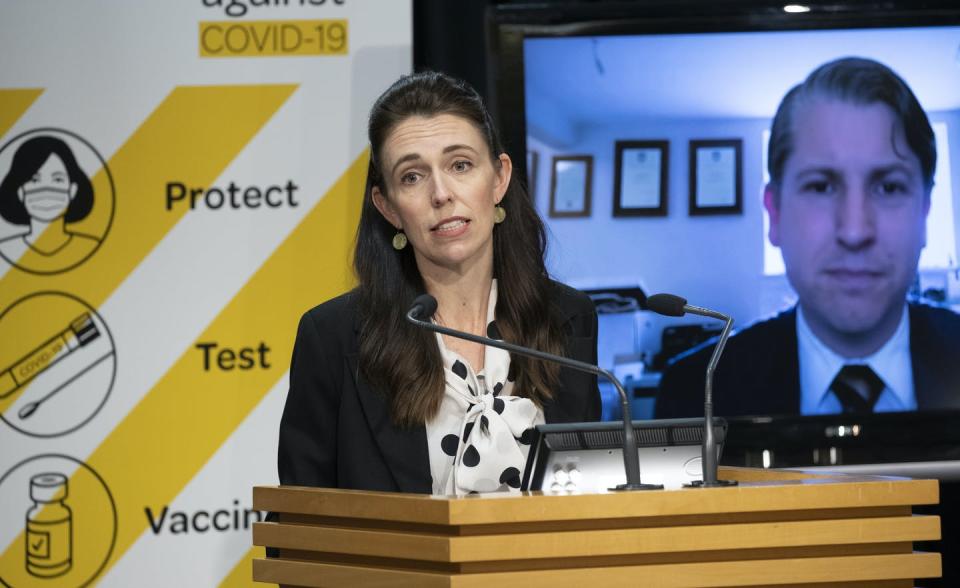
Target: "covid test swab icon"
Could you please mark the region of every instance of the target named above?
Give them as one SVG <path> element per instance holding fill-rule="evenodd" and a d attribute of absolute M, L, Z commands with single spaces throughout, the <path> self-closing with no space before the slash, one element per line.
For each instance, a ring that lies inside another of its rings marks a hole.
<path fill-rule="evenodd" d="M 47 340 L 0 373 L 0 399 L 5 398 L 74 352 L 100 337 L 100 331 L 89 313 L 84 313 L 69 324 L 67 328 Z"/>
<path fill-rule="evenodd" d="M 21 420 L 25 420 L 36 412 L 42 404 L 60 392 L 68 385 L 100 364 L 114 355 L 112 351 L 103 355 L 88 365 L 79 372 L 62 384 L 55 388 L 39 399 L 34 401 L 29 402 L 22 406 L 18 412 L 18 415 Z"/>

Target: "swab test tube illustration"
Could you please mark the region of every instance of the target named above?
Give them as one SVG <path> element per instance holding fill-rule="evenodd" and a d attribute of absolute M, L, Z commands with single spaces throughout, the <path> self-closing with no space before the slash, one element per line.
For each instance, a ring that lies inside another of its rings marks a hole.
<path fill-rule="evenodd" d="M 100 337 L 100 331 L 89 313 L 84 313 L 69 324 L 67 328 L 52 337 L 0 372 L 0 399 L 8 396 L 40 374 L 47 370 L 72 353 Z"/>

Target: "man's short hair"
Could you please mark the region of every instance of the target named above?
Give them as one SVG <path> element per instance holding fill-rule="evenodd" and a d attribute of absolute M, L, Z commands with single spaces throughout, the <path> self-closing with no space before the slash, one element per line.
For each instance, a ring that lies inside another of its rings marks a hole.
<path fill-rule="evenodd" d="M 801 83 L 793 87 L 783 98 L 774 117 L 768 149 L 768 169 L 771 183 L 777 186 L 781 182 L 784 166 L 793 149 L 793 135 L 795 114 L 799 105 L 814 98 L 831 98 L 855 104 L 867 105 L 879 102 L 888 105 L 893 111 L 897 120 L 903 125 L 907 144 L 918 157 L 925 186 L 928 190 L 932 187 L 936 164 L 936 146 L 933 131 L 926 114 L 908 85 L 892 70 L 879 62 L 865 58 L 847 57 L 823 64 L 815 70 Z"/>

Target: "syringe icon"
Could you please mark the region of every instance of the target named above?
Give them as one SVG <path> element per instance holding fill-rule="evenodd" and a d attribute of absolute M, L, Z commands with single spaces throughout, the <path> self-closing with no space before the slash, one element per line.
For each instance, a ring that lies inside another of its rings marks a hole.
<path fill-rule="evenodd" d="M 100 331 L 92 319 L 90 313 L 84 313 L 72 322 L 67 328 L 53 336 L 0 373 L 0 399 L 5 398 L 43 372 L 50 368 L 76 350 L 89 344 L 100 336 Z"/>

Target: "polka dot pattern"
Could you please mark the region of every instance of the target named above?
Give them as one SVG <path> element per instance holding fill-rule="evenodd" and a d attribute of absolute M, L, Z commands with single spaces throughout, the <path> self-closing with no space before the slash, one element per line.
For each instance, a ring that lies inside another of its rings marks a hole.
<path fill-rule="evenodd" d="M 437 415 L 426 423 L 430 469 L 434 494 L 459 495 L 481 492 L 514 491 L 519 488 L 521 475 L 530 445 L 521 441 L 525 431 L 543 421 L 543 414 L 530 399 L 512 396 L 514 369 L 509 352 L 492 347 L 485 348 L 482 371 L 475 372 L 472 365 L 454 351 L 447 349 L 442 338 L 436 337 L 443 364 L 445 377 L 444 395 Z M 493 339 L 504 340 L 493 315 L 496 305 L 496 280 L 493 281 L 488 307 L 485 333 Z"/>
<path fill-rule="evenodd" d="M 507 467 L 502 473 L 499 480 L 501 484 L 506 484 L 512 488 L 520 489 L 521 481 L 519 469 L 512 467 Z"/>
<path fill-rule="evenodd" d="M 519 442 L 524 445 L 531 445 L 533 441 L 535 434 L 535 429 L 529 428 L 524 431 L 518 439 Z"/>
<path fill-rule="evenodd" d="M 480 455 L 478 451 L 473 444 L 469 445 L 464 453 L 462 461 L 463 464 L 468 467 L 476 467 L 480 462 Z"/>
<path fill-rule="evenodd" d="M 452 434 L 447 434 L 441 441 L 441 448 L 444 453 L 450 456 L 455 456 L 459 443 L 459 436 Z"/>

